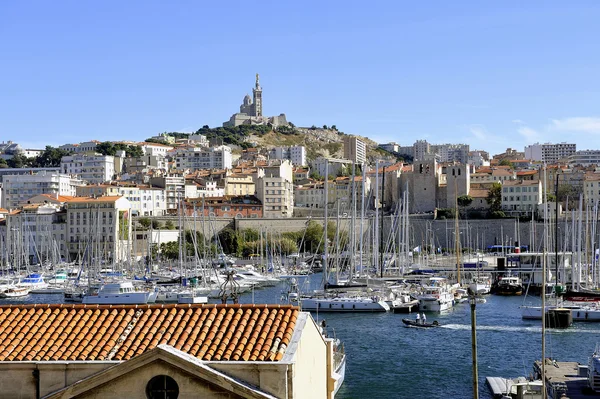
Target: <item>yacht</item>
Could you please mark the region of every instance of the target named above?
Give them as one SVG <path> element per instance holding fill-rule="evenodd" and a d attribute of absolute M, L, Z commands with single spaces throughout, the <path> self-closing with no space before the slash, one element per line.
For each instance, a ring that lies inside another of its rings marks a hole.
<path fill-rule="evenodd" d="M 48 288 L 48 283 L 45 282 L 42 275 L 38 273 L 31 273 L 26 276 L 19 281 L 18 286 L 21 287 L 26 288 L 30 291 L 42 290 Z"/>
<path fill-rule="evenodd" d="M 491 293 L 491 278 L 488 276 L 478 276 L 470 283 L 469 288 L 470 291 L 477 295 L 485 295 Z"/>
<path fill-rule="evenodd" d="M 87 294 L 83 296 L 82 301 L 83 304 L 144 304 L 156 302 L 157 291 L 136 290 L 132 283 L 126 280 L 125 282 L 109 283 L 102 285 L 96 294 Z"/>
<path fill-rule="evenodd" d="M 450 286 L 446 278 L 440 277 L 430 277 L 422 284 L 424 284 L 420 293 L 416 297 L 419 302 L 419 310 L 431 312 L 441 312 L 452 308 L 454 304 L 454 295 L 451 291 Z"/>
<path fill-rule="evenodd" d="M 335 312 L 386 312 L 391 310 L 385 300 L 378 296 L 370 296 L 354 294 L 346 296 L 328 295 L 316 293 L 310 296 L 301 296 L 300 300 L 302 311 Z"/>

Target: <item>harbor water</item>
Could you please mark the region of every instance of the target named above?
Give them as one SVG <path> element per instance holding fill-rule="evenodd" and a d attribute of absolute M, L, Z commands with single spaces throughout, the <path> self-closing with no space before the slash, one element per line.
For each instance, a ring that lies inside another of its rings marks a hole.
<path fill-rule="evenodd" d="M 343 341 L 347 355 L 346 380 L 335 398 L 472 398 L 471 339 L 470 306 L 466 302 L 443 314 L 427 314 L 427 321 L 439 320 L 442 327 L 429 329 L 406 328 L 400 319 L 415 316 L 389 313 L 358 314 L 350 313 L 311 313 L 318 322 L 325 319 L 329 330 Z M 480 398 L 492 398 L 485 381 L 486 376 L 497 376 L 511 378 L 531 375 L 533 362 L 541 357 L 541 322 L 533 320 L 522 320 L 519 307 L 523 305 L 524 297 L 505 297 L 489 295 L 486 303 L 476 305 Z M 576 322 L 571 328 L 563 330 L 546 330 L 546 356 L 562 361 L 575 361 L 586 364 L 600 338 L 600 324 Z M 286 284 L 282 282 L 277 286 L 244 293 L 240 298 L 240 303 L 281 303 L 281 296 Z M 62 303 L 62 295 L 31 295 L 27 297 L 8 300 L 0 300 L 0 304 L 17 303 Z M 318 274 L 306 278 L 309 289 L 317 288 L 322 275 Z M 534 298 L 524 301 L 535 303 L 539 298 Z"/>

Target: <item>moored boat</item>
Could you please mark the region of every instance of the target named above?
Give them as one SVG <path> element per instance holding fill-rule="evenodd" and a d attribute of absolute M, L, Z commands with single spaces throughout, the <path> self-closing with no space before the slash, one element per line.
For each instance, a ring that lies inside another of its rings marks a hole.
<path fill-rule="evenodd" d="M 514 295 L 522 295 L 523 289 L 522 282 L 520 278 L 516 276 L 502 276 L 498 282 L 494 290 L 494 294 L 499 295 L 509 296 Z"/>

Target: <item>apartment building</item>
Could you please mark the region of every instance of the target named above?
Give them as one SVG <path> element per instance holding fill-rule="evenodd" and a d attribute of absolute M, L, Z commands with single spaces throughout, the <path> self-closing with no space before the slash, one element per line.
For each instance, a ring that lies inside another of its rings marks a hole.
<path fill-rule="evenodd" d="M 41 171 L 36 173 L 17 175 L 4 175 L 2 178 L 3 184 L 2 191 L 3 191 L 1 208 L 13 209 L 17 208 L 19 204 L 26 202 L 29 198 L 42 194 L 60 195 L 69 196 L 75 196 L 76 192 L 76 187 L 82 184 L 81 180 L 56 172 Z"/>
<path fill-rule="evenodd" d="M 167 214 L 176 214 L 179 204 L 185 197 L 185 185 L 186 185 L 184 176 L 180 174 L 168 174 L 163 176 L 153 177 L 150 180 L 150 184 L 154 187 L 159 187 L 165 190 L 166 210 Z"/>
<path fill-rule="evenodd" d="M 62 173 L 73 176 L 77 176 L 85 182 L 92 184 L 101 183 L 113 180 L 115 173 L 115 157 L 106 155 L 94 154 L 76 154 L 62 157 L 60 167 Z"/>
<path fill-rule="evenodd" d="M 33 203 L 24 205 L 16 211 L 6 214 L 6 225 L 1 227 L 4 246 L 4 250 L 0 256 L 2 263 L 8 262 L 14 267 L 18 269 L 22 267 L 25 271 L 25 259 L 30 264 L 37 264 L 48 262 L 55 264 L 67 260 L 66 237 L 66 213 L 62 211 L 61 206 L 56 203 Z"/>
<path fill-rule="evenodd" d="M 510 180 L 502 183 L 502 210 L 507 213 L 530 213 L 538 209 L 538 205 L 543 202 L 542 189 L 542 182 L 539 180 L 535 181 L 523 180 Z"/>
<path fill-rule="evenodd" d="M 291 161 L 294 166 L 302 166 L 306 165 L 306 148 L 303 146 L 290 146 L 286 147 L 275 147 L 269 150 L 269 159 L 285 160 L 286 159 Z"/>
<path fill-rule="evenodd" d="M 292 217 L 293 213 L 294 197 L 292 163 L 288 160 L 284 160 L 274 164 L 263 167 L 263 175 L 257 179 L 256 186 L 257 197 L 263 205 L 263 213 L 264 217 Z"/>
<path fill-rule="evenodd" d="M 358 164 L 362 163 L 366 161 L 366 144 L 360 139 L 356 137 L 352 136 L 344 136 L 343 142 L 344 150 L 344 158 L 348 160 L 352 161 Z"/>
<path fill-rule="evenodd" d="M 131 207 L 129 202 L 126 198 L 119 196 L 96 197 L 98 198 L 82 197 L 74 198 L 66 202 L 66 234 L 69 256 L 71 260 L 80 260 L 86 262 L 99 262 L 103 260 L 108 263 L 125 261 L 129 260 L 127 242 L 131 236 Z"/>
<path fill-rule="evenodd" d="M 178 170 L 183 170 L 188 169 L 192 171 L 203 169 L 230 169 L 232 166 L 232 159 L 231 148 L 222 144 L 221 146 L 212 147 L 208 148 L 204 147 L 192 147 L 188 146 L 179 148 L 176 149 L 173 156 L 175 161 L 175 165 Z"/>
<path fill-rule="evenodd" d="M 568 158 L 576 153 L 576 144 L 563 142 L 558 144 L 544 143 L 545 144 L 536 143 L 525 147 L 525 158 L 528 159 L 549 163 L 554 163 L 560 160 Z"/>

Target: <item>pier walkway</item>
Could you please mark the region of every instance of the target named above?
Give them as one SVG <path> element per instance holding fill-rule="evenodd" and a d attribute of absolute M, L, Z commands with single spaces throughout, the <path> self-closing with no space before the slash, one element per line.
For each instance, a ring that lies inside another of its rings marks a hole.
<path fill-rule="evenodd" d="M 600 397 L 600 393 L 593 392 L 588 386 L 587 375 L 587 365 L 583 365 L 577 362 L 563 362 L 546 359 L 545 371 L 546 373 L 546 384 L 549 396 L 551 394 L 550 390 L 554 390 L 552 397 L 556 397 L 561 398 L 560 393 L 562 389 L 566 388 L 566 398 L 572 399 L 576 399 Z M 534 364 L 534 369 L 537 374 L 541 376 L 541 362 L 537 360 Z"/>

